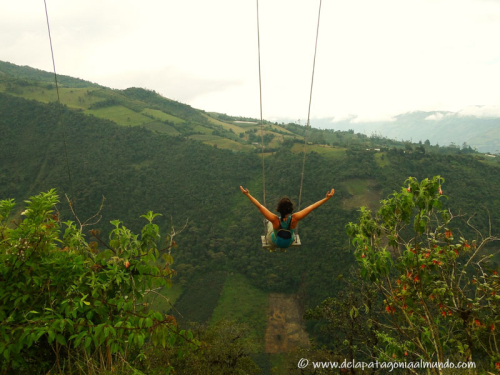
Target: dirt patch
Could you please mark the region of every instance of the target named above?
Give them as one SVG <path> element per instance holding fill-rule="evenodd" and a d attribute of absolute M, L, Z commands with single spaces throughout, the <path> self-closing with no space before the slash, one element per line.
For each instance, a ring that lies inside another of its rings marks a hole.
<path fill-rule="evenodd" d="M 265 337 L 265 353 L 277 353 L 286 352 L 298 348 L 306 348 L 310 345 L 309 341 L 302 318 L 303 312 L 298 299 L 297 295 L 288 295 L 276 293 L 271 293 L 269 296 L 268 319 Z"/>

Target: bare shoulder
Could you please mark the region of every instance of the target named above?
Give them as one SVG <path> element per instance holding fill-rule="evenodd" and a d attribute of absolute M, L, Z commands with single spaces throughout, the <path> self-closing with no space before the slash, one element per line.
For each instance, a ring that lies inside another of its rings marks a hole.
<path fill-rule="evenodd" d="M 278 225 L 279 227 L 279 217 L 277 215 L 273 214 L 273 218 L 272 221 L 271 221 L 274 226 Z"/>
<path fill-rule="evenodd" d="M 278 230 L 280 227 L 279 217 L 278 216 L 273 214 L 273 219 L 270 221 L 273 227 L 273 229 Z"/>

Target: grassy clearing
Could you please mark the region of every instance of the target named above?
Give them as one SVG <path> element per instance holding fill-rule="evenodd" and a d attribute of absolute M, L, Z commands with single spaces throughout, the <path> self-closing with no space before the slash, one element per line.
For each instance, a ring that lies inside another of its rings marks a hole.
<path fill-rule="evenodd" d="M 208 321 L 213 314 L 214 310 L 218 304 L 219 299 L 222 293 L 223 287 L 225 283 L 226 276 L 225 272 L 218 271 L 202 275 L 195 280 L 191 281 L 177 300 L 172 313 L 181 324 L 185 324 L 191 322 L 204 323 Z"/>
<path fill-rule="evenodd" d="M 152 116 L 156 119 L 163 121 L 167 121 L 171 122 L 175 124 L 180 124 L 185 122 L 184 120 L 180 118 L 166 113 L 162 111 L 148 108 L 147 108 L 140 112 L 151 116 Z"/>
<path fill-rule="evenodd" d="M 218 137 L 218 139 L 205 141 L 204 143 L 211 145 L 215 145 L 219 148 L 232 150 L 235 151 L 247 151 L 252 150 L 252 147 L 248 145 L 245 145 L 229 139 L 223 138 Z"/>
<path fill-rule="evenodd" d="M 211 134 L 213 133 L 213 129 L 208 128 L 204 126 L 199 125 L 195 125 L 193 129 L 193 131 L 198 132 L 205 134 Z"/>
<path fill-rule="evenodd" d="M 369 186 L 373 184 L 373 180 L 365 179 L 367 180 L 361 179 L 354 179 L 350 180 L 344 181 L 343 185 L 350 194 L 355 195 L 361 195 L 367 190 Z"/>
<path fill-rule="evenodd" d="M 0 83 L 0 91 L 5 92 L 11 95 L 31 100 L 34 100 L 45 103 L 53 102 L 57 102 L 57 93 L 55 87 L 52 89 L 48 89 L 42 86 L 15 86 L 14 92 L 6 90 L 8 84 L 4 83 Z M 61 103 L 71 108 L 81 109 L 85 109 L 92 104 L 102 99 L 87 95 L 87 91 L 92 91 L 87 88 L 68 88 L 60 87 L 59 91 Z"/>
<path fill-rule="evenodd" d="M 144 125 L 148 123 L 152 123 L 151 119 L 138 113 L 131 110 L 123 106 L 114 106 L 93 110 L 86 110 L 85 113 L 94 115 L 94 116 L 110 120 L 120 125 L 127 126 L 135 126 Z"/>
<path fill-rule="evenodd" d="M 283 136 L 275 133 L 274 132 L 275 136 L 268 145 L 269 148 L 277 148 L 281 146 L 283 142 L 284 138 Z"/>
<path fill-rule="evenodd" d="M 222 294 L 210 320 L 211 324 L 223 319 L 233 320 L 239 323 L 246 323 L 251 329 L 251 337 L 256 338 L 263 349 L 264 343 L 264 339 L 267 322 L 268 294 L 250 284 L 250 282 L 241 274 L 235 273 L 227 276 L 223 289 Z"/>
<path fill-rule="evenodd" d="M 383 168 L 390 165 L 390 162 L 385 152 L 379 152 L 374 154 L 375 160 L 378 165 Z"/>
<path fill-rule="evenodd" d="M 260 125 L 246 124 L 248 125 L 242 124 L 243 125 L 239 127 L 245 128 L 244 129 L 244 131 L 250 131 L 256 129 L 260 132 Z"/>
<path fill-rule="evenodd" d="M 188 137 L 191 139 L 196 140 L 204 142 L 209 141 L 214 141 L 219 139 L 223 139 L 221 137 L 209 134 L 195 134 Z"/>
<path fill-rule="evenodd" d="M 307 153 L 311 152 L 315 152 L 326 157 L 337 159 L 338 158 L 342 158 L 346 157 L 346 148 L 328 146 L 320 145 L 307 145 L 306 150 Z M 292 152 L 299 153 L 303 153 L 303 144 L 296 143 L 292 147 Z"/>
<path fill-rule="evenodd" d="M 294 135 L 294 133 L 285 128 L 278 125 L 273 125 L 272 128 L 273 128 L 286 133 L 292 135 Z"/>
<path fill-rule="evenodd" d="M 150 308 L 164 313 L 169 313 L 175 303 L 183 292 L 182 286 L 179 284 L 174 284 L 168 289 L 164 288 L 160 291 L 161 296 L 158 295 L 153 293 L 149 294 L 146 299 L 147 302 L 151 302 Z M 166 298 L 162 298 L 162 296 Z M 168 299 L 168 301 L 164 299 Z"/>
<path fill-rule="evenodd" d="M 180 134 L 175 128 L 170 125 L 163 123 L 164 122 L 154 121 L 156 122 L 146 124 L 144 127 L 150 130 L 159 132 L 160 133 L 174 136 Z"/>
<path fill-rule="evenodd" d="M 376 184 L 374 180 L 366 179 L 353 179 L 351 180 L 344 181 L 343 186 L 352 196 L 343 200 L 342 203 L 344 209 L 357 209 L 363 206 L 370 208 L 371 210 L 375 210 L 379 207 L 379 203 L 381 198 L 381 193 L 377 190 L 372 187 Z"/>
<path fill-rule="evenodd" d="M 265 146 L 271 148 L 275 148 L 280 147 L 285 139 L 295 138 L 294 137 L 290 135 L 285 135 L 274 132 L 268 130 L 264 130 L 262 133 L 263 136 L 270 135 L 274 136 L 273 137 L 270 142 Z M 253 141 L 260 144 L 261 140 L 261 133 L 259 128 L 256 133 L 254 133 L 257 138 Z M 243 138 L 244 140 L 249 141 L 249 138 L 250 140 L 249 134 L 245 134 Z M 301 139 L 301 137 L 296 137 L 297 139 Z"/>
<path fill-rule="evenodd" d="M 227 149 L 235 151 L 247 151 L 252 150 L 252 146 L 242 144 L 232 140 L 209 134 L 196 134 L 189 137 L 191 139 L 201 141 L 206 144 L 215 145 L 220 148 Z"/>
<path fill-rule="evenodd" d="M 202 115 L 206 118 L 207 118 L 210 123 L 221 126 L 225 129 L 230 130 L 228 129 L 232 129 L 235 134 L 238 134 L 245 131 L 244 129 L 236 125 L 220 121 L 205 114 Z"/>
<path fill-rule="evenodd" d="M 233 121 L 233 122 L 235 125 L 245 129 L 246 130 L 252 129 L 258 127 L 260 127 L 260 120 L 253 122 L 249 122 Z"/>

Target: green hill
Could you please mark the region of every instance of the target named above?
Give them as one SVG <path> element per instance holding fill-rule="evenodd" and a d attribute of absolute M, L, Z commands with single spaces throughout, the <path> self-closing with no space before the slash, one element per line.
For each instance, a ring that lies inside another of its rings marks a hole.
<path fill-rule="evenodd" d="M 140 88 L 129 88 L 125 90 L 115 90 L 85 81 L 66 76 L 59 76 L 61 102 L 69 108 L 82 111 L 86 114 L 109 120 L 121 126 L 140 126 L 158 133 L 168 135 L 179 135 L 200 141 L 206 144 L 235 151 L 251 151 L 260 152 L 261 146 L 260 121 L 256 119 L 202 111 L 185 104 L 165 98 L 153 91 Z M 43 103 L 57 102 L 57 97 L 52 73 L 0 61 L 0 92 L 27 99 L 33 99 Z M 399 148 L 406 148 L 411 142 L 399 142 L 385 137 L 369 136 L 355 133 L 347 128 L 343 131 L 323 130 L 313 128 L 307 131 L 310 144 L 320 146 L 309 149 L 334 158 L 342 155 L 345 146 L 374 149 L 394 147 Z M 281 124 L 264 121 L 264 137 L 265 153 L 272 153 L 282 146 L 297 143 L 291 150 L 296 153 L 301 153 L 304 149 L 298 145 L 304 142 L 305 127 L 295 124 Z M 423 146 L 428 151 L 444 153 L 457 153 L 463 150 L 454 146 L 442 148 L 420 144 L 409 147 Z M 497 138 L 485 136 L 483 141 L 491 143 Z M 427 132 L 431 138 L 437 129 L 429 128 Z M 400 121 L 405 122 L 405 126 L 414 123 L 401 117 Z M 497 131 L 491 128 L 490 132 Z"/>
<path fill-rule="evenodd" d="M 488 204 L 493 228 L 500 228 L 500 177 L 498 161 L 472 151 L 405 143 L 347 132 L 312 129 L 309 136 L 303 192 L 303 207 L 325 196 L 326 189 L 336 188 L 335 197 L 307 218 L 299 229 L 303 245 L 283 253 L 270 253 L 261 249 L 260 238 L 263 230 L 261 214 L 240 194 L 239 185 L 247 186 L 255 197 L 262 198 L 262 175 L 259 148 L 251 143 L 258 135 L 255 121 L 199 111 L 187 105 L 164 98 L 152 91 L 134 88 L 121 91 L 95 86 L 80 88 L 64 85 L 62 89 L 62 124 L 58 123 L 58 107 L 54 100 L 54 90 L 44 81 L 15 79 L 12 72 L 0 77 L 0 199 L 11 198 L 21 201 L 38 192 L 56 188 L 61 196 L 70 195 L 79 218 L 86 220 L 98 210 L 103 195 L 106 199 L 101 221 L 92 227 L 106 233 L 111 229 L 110 220 L 119 219 L 136 232 L 142 227 L 140 216 L 150 209 L 163 215 L 157 222 L 165 233 L 172 223 L 179 229 L 188 221 L 186 229 L 175 238 L 178 246 L 174 253 L 176 276 L 174 282 L 180 285 L 173 296 L 176 311 L 185 316 L 184 321 L 213 322 L 225 316 L 256 326 L 252 337 L 263 340 L 263 318 L 267 313 L 266 295 L 277 293 L 299 296 L 302 308 L 313 307 L 346 287 L 337 280 L 348 276 L 350 267 L 355 264 L 344 226 L 357 218 L 360 205 L 376 208 L 379 200 L 392 192 L 410 175 L 420 179 L 440 174 L 446 179 L 445 194 L 450 196 L 453 209 L 469 214 L 477 213 L 476 224 L 480 229 L 488 229 L 488 214 L 477 202 Z M 301 175 L 304 127 L 294 124 L 273 124 L 266 121 L 265 130 L 270 140 L 266 160 L 266 195 L 269 208 L 284 194 L 297 201 Z M 68 206 L 61 203 L 59 210 L 64 220 L 72 219 Z M 64 142 L 67 146 L 72 185 L 68 178 Z M 238 301 L 238 308 L 228 309 L 232 301 Z M 459 228 L 465 234 L 472 232 L 464 225 Z M 212 284 L 210 294 L 202 290 Z"/>

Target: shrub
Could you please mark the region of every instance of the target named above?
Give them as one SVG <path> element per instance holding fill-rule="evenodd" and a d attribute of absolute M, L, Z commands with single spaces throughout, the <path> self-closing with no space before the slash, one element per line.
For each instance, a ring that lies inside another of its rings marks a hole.
<path fill-rule="evenodd" d="M 154 345 L 177 347 L 195 347 L 199 345 L 190 332 L 179 332 L 174 318 L 149 309 L 143 297 L 158 288 L 169 287 L 173 271 L 170 267 L 173 262 L 170 252 L 172 241 L 167 236 L 167 246 L 160 250 L 157 245 L 160 238 L 159 227 L 152 222 L 158 214 L 149 213 L 143 216 L 147 221 L 139 236 L 133 233 L 117 220 L 112 222 L 114 227 L 109 236 L 109 245 L 101 239 L 99 231 L 91 231 L 97 242 L 87 243 L 82 231 L 84 225 L 78 226 L 72 221 L 61 223 L 55 207 L 59 199 L 54 189 L 33 197 L 27 201 L 27 209 L 21 214 L 23 218 L 11 228 L 7 225 L 9 216 L 14 206 L 13 200 L 0 201 L 0 365 L 3 372 L 46 373 L 55 365 L 60 373 L 69 368 L 78 373 L 90 373 L 89 367 L 110 370 L 118 365 L 141 358 L 141 349 L 147 339 Z"/>

